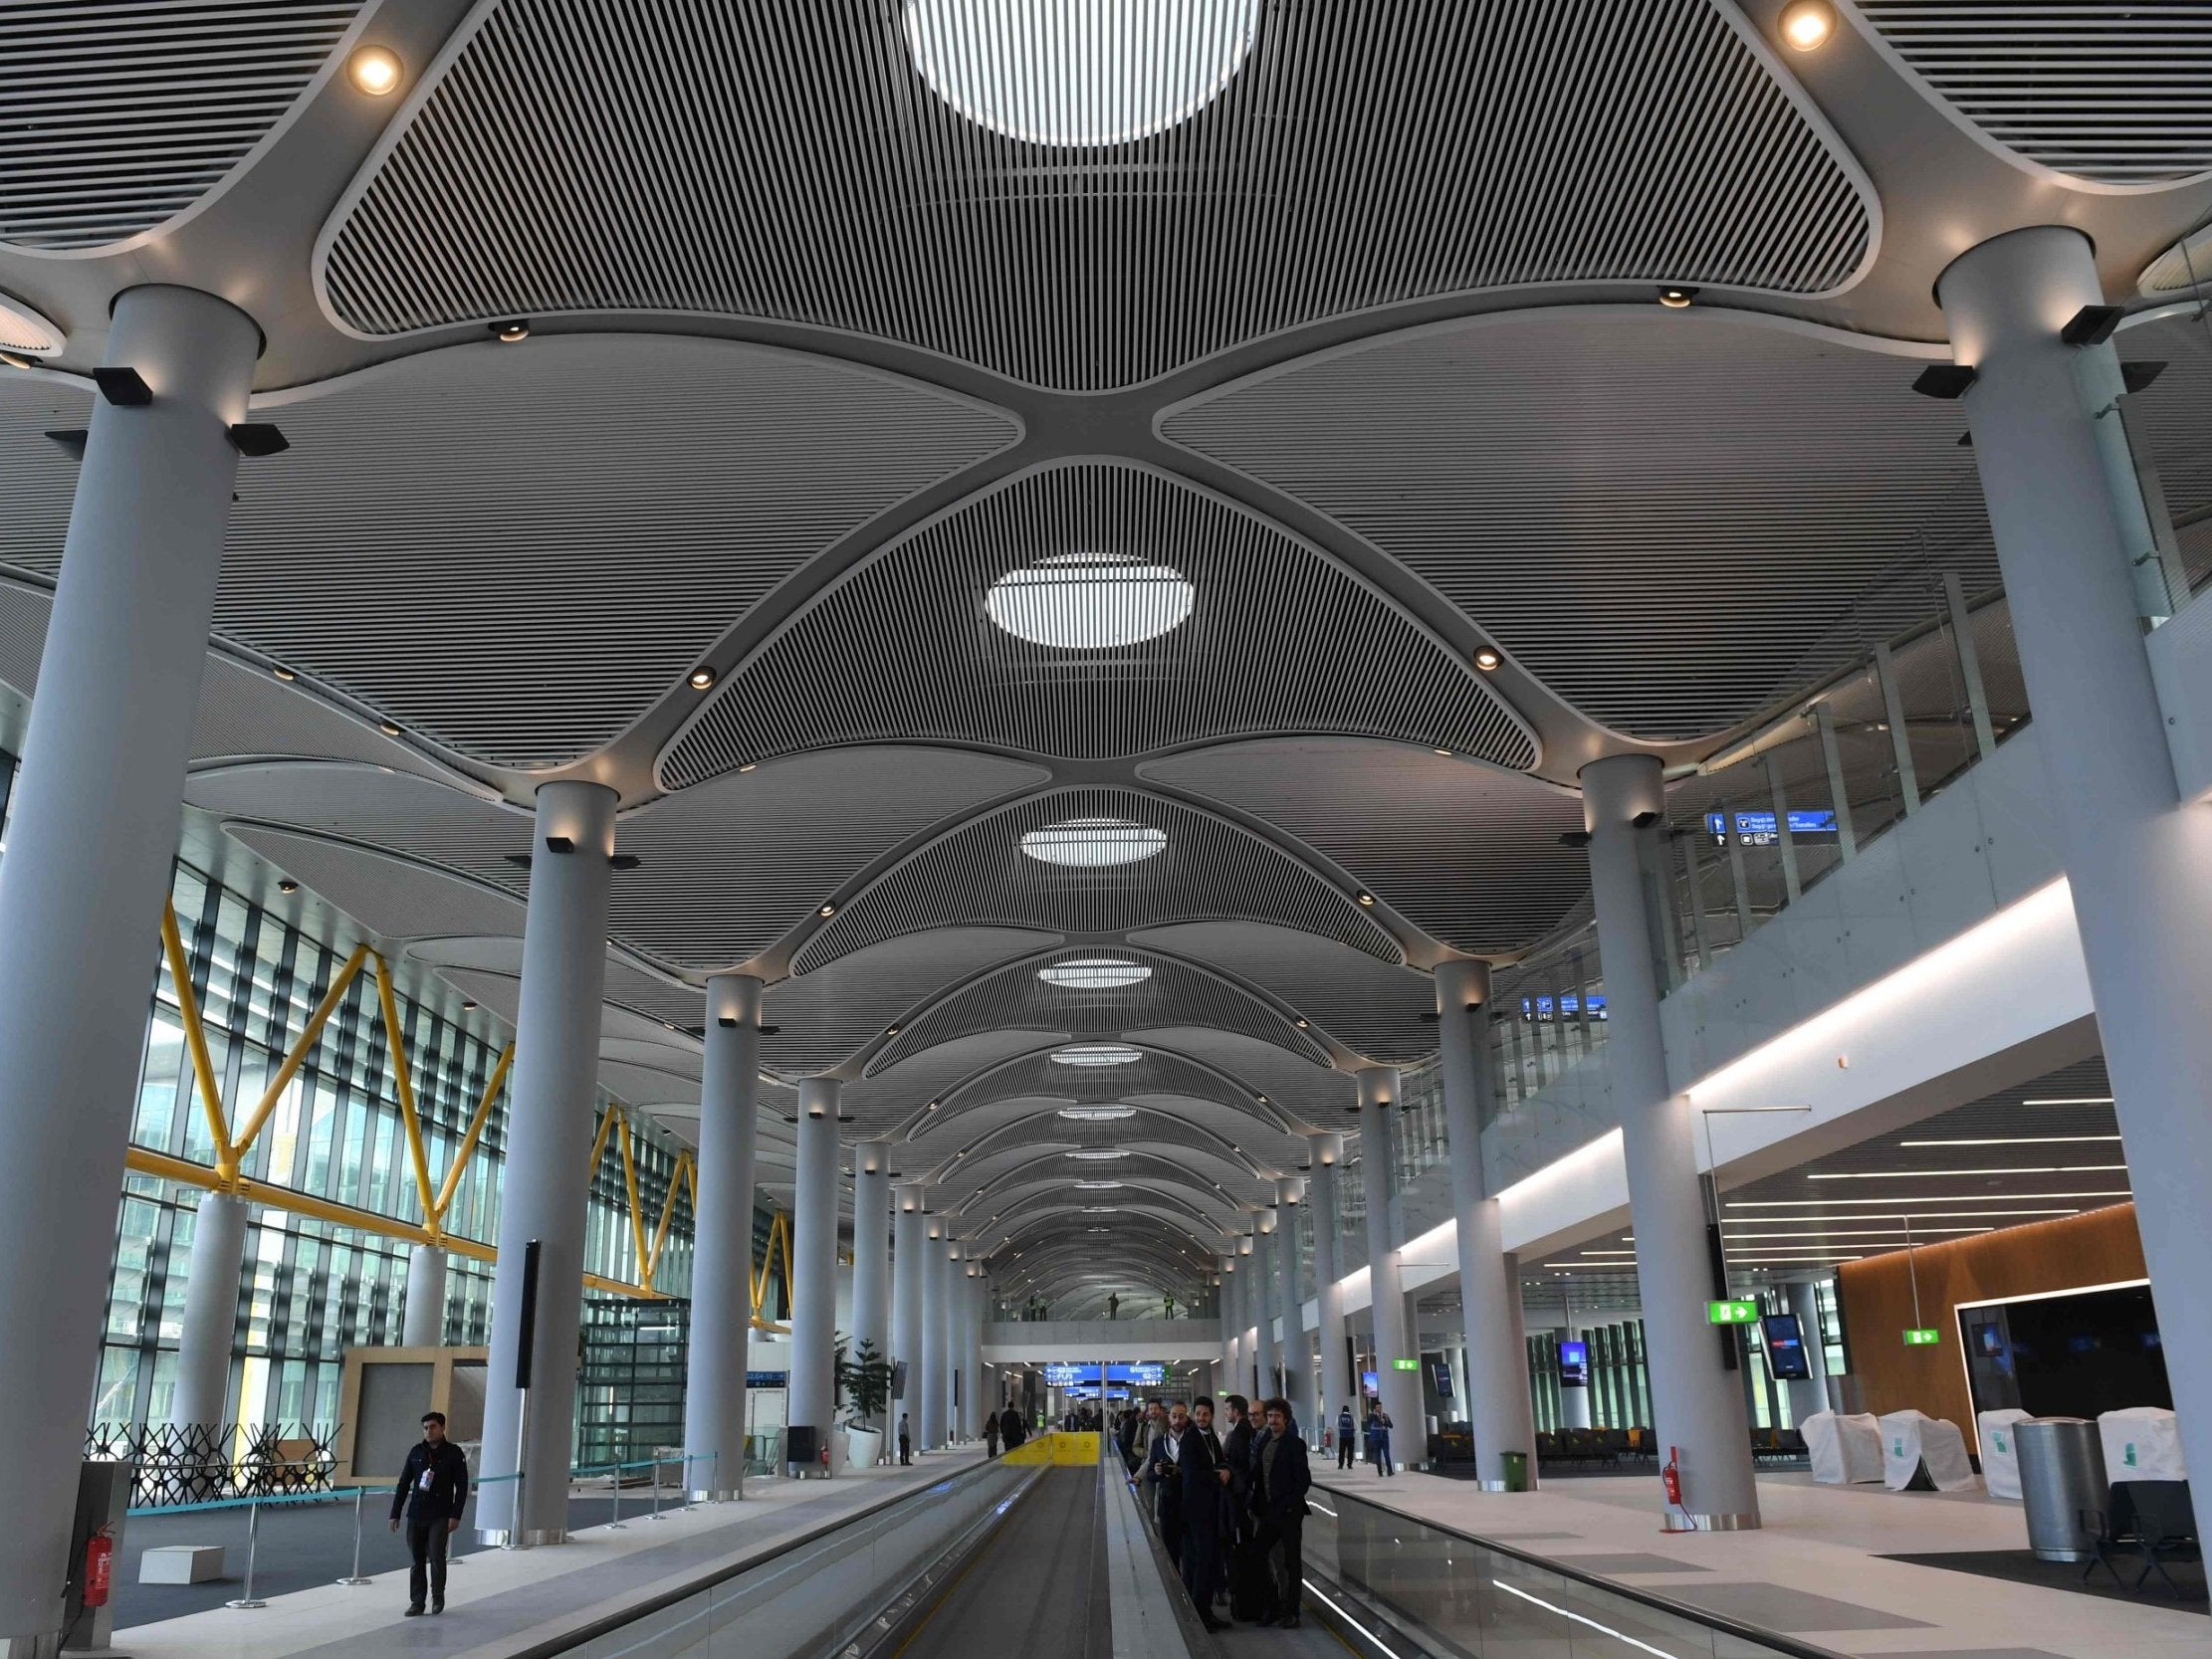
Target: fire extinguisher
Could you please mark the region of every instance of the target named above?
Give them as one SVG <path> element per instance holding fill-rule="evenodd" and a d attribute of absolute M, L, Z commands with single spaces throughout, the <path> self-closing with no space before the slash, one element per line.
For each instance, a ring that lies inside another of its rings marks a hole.
<path fill-rule="evenodd" d="M 1681 1483 L 1678 1465 L 1678 1448 L 1670 1446 L 1668 1460 L 1661 1472 L 1663 1488 L 1667 1502 L 1677 1507 L 1682 1505 Z"/>
<path fill-rule="evenodd" d="M 111 1527 L 103 1526 L 90 1537 L 86 1547 L 82 1601 L 87 1608 L 105 1607 L 110 1598 L 114 1543 Z"/>

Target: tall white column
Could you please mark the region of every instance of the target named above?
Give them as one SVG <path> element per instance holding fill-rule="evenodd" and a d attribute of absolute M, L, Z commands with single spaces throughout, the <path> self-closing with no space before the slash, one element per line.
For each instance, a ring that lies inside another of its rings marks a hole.
<path fill-rule="evenodd" d="M 1221 1338 L 1220 1380 L 1217 1385 L 1222 1392 L 1236 1391 L 1240 1345 L 1236 1319 L 1237 1289 L 1233 1248 L 1217 1253 L 1219 1288 L 1217 1297 Z"/>
<path fill-rule="evenodd" d="M 788 1404 L 788 1423 L 815 1428 L 817 1449 L 827 1443 L 835 1418 L 836 1395 L 834 1372 L 838 1223 L 839 1139 L 837 1121 L 840 1085 L 837 1079 L 813 1077 L 800 1080 L 792 1244 L 792 1334 Z"/>
<path fill-rule="evenodd" d="M 744 1471 L 753 1302 L 753 1250 L 762 980 L 750 975 L 722 974 L 708 980 L 697 1185 L 697 1202 L 685 1412 L 686 1488 L 698 1498 L 717 1500 L 740 1496 Z"/>
<path fill-rule="evenodd" d="M 926 1444 L 921 1438 L 925 1341 L 926 1188 L 918 1183 L 901 1183 L 895 1190 L 893 1286 L 890 1350 L 895 1364 L 905 1368 L 903 1392 L 891 1402 L 888 1447 L 895 1456 L 897 1423 L 902 1412 L 908 1417 L 912 1440 L 917 1447 Z"/>
<path fill-rule="evenodd" d="M 426 1242 L 411 1246 L 406 1284 L 401 1343 L 410 1348 L 443 1346 L 448 1268 L 444 1246 Z"/>
<path fill-rule="evenodd" d="M 963 1290 L 966 1266 L 963 1247 L 958 1240 L 948 1239 L 944 1268 L 943 1318 L 945 1325 L 946 1414 L 946 1444 L 957 1445 L 968 1439 L 969 1401 L 963 1394 L 965 1357 L 964 1347 Z"/>
<path fill-rule="evenodd" d="M 1254 1292 L 1263 1260 L 1254 1252 L 1255 1240 L 1253 1234 L 1247 1231 L 1236 1238 L 1235 1243 L 1238 1258 L 1237 1279 L 1237 1323 L 1240 1336 L 1239 1371 L 1236 1380 L 1237 1391 L 1246 1393 L 1255 1406 L 1265 1396 L 1260 1384 L 1256 1298 Z"/>
<path fill-rule="evenodd" d="M 853 1253 L 853 1286 L 851 1351 L 856 1357 L 863 1343 L 871 1345 L 876 1355 L 888 1358 L 890 1350 L 891 1296 L 889 1144 L 873 1140 L 854 1146 Z"/>
<path fill-rule="evenodd" d="M 2066 347 L 2058 332 L 2081 308 L 2102 303 L 2090 240 L 2074 229 L 2046 227 L 2011 232 L 1968 251 L 1945 270 L 1936 284 L 1957 358 L 1979 377 L 1961 403 L 1972 439 L 2052 799 L 2159 1318 L 2160 1337 L 2185 1453 L 2195 1468 L 2212 1471 L 2212 1320 L 2197 1290 L 2210 1241 L 2203 1171 L 2212 1167 L 2212 1118 L 2201 1101 L 2212 1064 L 2212 815 L 2200 804 L 2180 808 L 2137 612 L 2129 559 L 2151 550 L 2123 539 L 2117 524 L 2141 517 L 2140 495 L 2100 461 L 2099 433 L 2118 425 L 2109 405 L 2121 386 L 2112 346 Z"/>
<path fill-rule="evenodd" d="M 1479 1131 L 1495 1115 L 1487 1050 L 1490 980 L 1488 964 L 1467 959 L 1439 964 L 1435 974 L 1439 1020 L 1440 1075 L 1455 1221 L 1466 1357 L 1464 1408 L 1474 1444 L 1477 1480 L 1485 1490 L 1504 1491 L 1503 1453 L 1517 1451 L 1527 1456 L 1532 1485 L 1535 1465 L 1532 1392 L 1525 1351 L 1517 1337 L 1520 1291 L 1504 1250 L 1499 1202 L 1487 1189 Z"/>
<path fill-rule="evenodd" d="M 981 1438 L 985 1406 L 982 1344 L 986 1288 L 980 1264 L 972 1261 L 964 1265 L 965 1276 L 961 1284 L 963 1309 L 963 1386 L 965 1418 L 970 1439 Z"/>
<path fill-rule="evenodd" d="M 1273 1236 L 1277 1228 L 1277 1217 L 1272 1209 L 1259 1210 L 1252 1218 L 1253 1238 L 1251 1305 L 1256 1335 L 1256 1359 L 1259 1375 L 1259 1398 L 1271 1397 L 1278 1390 L 1280 1350 L 1275 1328 L 1275 1274 Z"/>
<path fill-rule="evenodd" d="M 1338 1191 L 1338 1171 L 1344 1154 L 1344 1138 L 1336 1133 L 1309 1136 L 1311 1172 L 1308 1199 L 1314 1244 L 1313 1257 L 1318 1314 L 1319 1379 L 1322 1394 L 1317 1403 L 1318 1428 L 1332 1426 L 1337 1412 L 1350 1403 L 1358 1419 L 1357 1390 L 1349 1362 L 1338 1245 L 1341 1216 Z"/>
<path fill-rule="evenodd" d="M 949 1269 L 949 1242 L 943 1218 L 927 1217 L 927 1237 L 923 1261 L 922 1386 L 918 1446 L 935 1450 L 947 1444 L 950 1401 L 950 1328 L 947 1304 Z"/>
<path fill-rule="evenodd" d="M 1401 1467 L 1426 1462 L 1425 1412 L 1418 1369 L 1400 1369 L 1396 1359 L 1419 1356 L 1407 1328 L 1405 1288 L 1390 1209 L 1396 1186 L 1389 1114 L 1399 1100 L 1400 1073 L 1394 1068 L 1368 1068 L 1357 1073 L 1362 1117 L 1362 1171 L 1367 1199 L 1371 1310 L 1377 1352 L 1376 1365 L 1383 1406 L 1395 1424 L 1392 1451 Z"/>
<path fill-rule="evenodd" d="M 503 1167 L 482 1461 L 485 1476 L 514 1475 L 521 1445 L 522 1498 L 518 1515 L 515 1482 L 483 1485 L 478 1502 L 479 1527 L 523 1546 L 565 1539 L 577 1348 L 605 969 L 611 857 L 614 853 L 616 794 L 598 783 L 559 780 L 538 789 L 506 1159 Z M 517 1386 L 527 1245 L 541 1245 L 527 1403 Z"/>
<path fill-rule="evenodd" d="M 1581 771 L 1608 1023 L 1608 1061 L 1614 1105 L 1620 1111 L 1658 1441 L 1663 1459 L 1677 1447 L 1683 1501 L 1662 1510 L 1665 1530 L 1742 1530 L 1760 1525 L 1741 1377 L 1723 1364 L 1721 1341 L 1703 1315 L 1714 1293 L 1703 1196 L 1696 1160 L 1696 1119 L 1690 1100 L 1670 1086 L 1659 1018 L 1658 980 L 1641 852 L 1648 828 L 1663 818 L 1660 764 L 1653 755 L 1624 755 L 1594 761 Z"/>
<path fill-rule="evenodd" d="M 95 401 L 17 782 L 0 900 L 0 1050 L 9 1155 L 0 1161 L 0 1211 L 11 1241 L 0 1262 L 0 1399 L 7 1400 L 17 1449 L 0 1467 L 0 1639 L 59 1631 L 87 1400 L 91 1397 L 107 1295 L 109 1220 L 88 1227 L 86 1195 L 120 1191 L 160 915 L 176 849 L 180 804 L 237 459 L 225 431 L 243 418 L 260 334 L 251 318 L 222 300 L 184 288 L 127 289 L 113 305 L 106 362 L 138 369 L 155 398 L 136 408 Z"/>
<path fill-rule="evenodd" d="M 171 1419 L 178 1426 L 205 1429 L 218 1436 L 221 1426 L 233 1420 L 228 1399 L 244 1264 L 248 1211 L 243 1198 L 210 1193 L 203 1197 L 195 1217 Z M 252 1415 L 251 1403 L 240 1401 L 239 1419 Z"/>
<path fill-rule="evenodd" d="M 1810 1376 L 1807 1380 L 1787 1383 L 1793 1422 L 1801 1425 L 1808 1416 L 1830 1409 L 1825 1342 L 1817 1301 L 1817 1282 L 1810 1280 L 1792 1282 L 1788 1287 L 1789 1310 L 1799 1321 L 1804 1351 Z"/>
<path fill-rule="evenodd" d="M 1300 1203 L 1303 1183 L 1295 1177 L 1277 1178 L 1276 1309 L 1282 1322 L 1279 1347 L 1284 1375 L 1284 1396 L 1292 1408 L 1292 1418 L 1309 1442 L 1316 1438 L 1318 1428 L 1313 1402 L 1313 1369 L 1302 1318 L 1302 1300 L 1298 1295 Z"/>

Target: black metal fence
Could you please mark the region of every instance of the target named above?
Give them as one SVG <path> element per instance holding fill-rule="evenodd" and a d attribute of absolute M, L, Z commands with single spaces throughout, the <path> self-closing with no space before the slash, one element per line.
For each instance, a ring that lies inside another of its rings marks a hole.
<path fill-rule="evenodd" d="M 332 1490 L 338 1425 L 277 1422 L 255 1424 L 159 1425 L 102 1422 L 91 1425 L 86 1433 L 86 1460 L 127 1462 L 133 1466 L 132 1507 L 156 1507 L 228 1499 L 303 1494 Z"/>

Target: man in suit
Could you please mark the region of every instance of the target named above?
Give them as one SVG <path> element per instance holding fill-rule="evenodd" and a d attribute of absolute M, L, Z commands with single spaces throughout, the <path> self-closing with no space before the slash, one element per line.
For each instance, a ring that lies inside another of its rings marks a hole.
<path fill-rule="evenodd" d="M 1187 1408 L 1179 1401 L 1168 1411 L 1166 1426 L 1155 1436 L 1148 1450 L 1144 1478 L 1153 1487 L 1155 1517 L 1161 1539 L 1172 1562 L 1181 1568 L 1184 1540 L 1181 1463 L 1190 1430 Z"/>
<path fill-rule="evenodd" d="M 1304 1441 L 1294 1430 L 1288 1401 L 1277 1397 L 1264 1402 L 1266 1432 L 1252 1456 L 1251 1508 L 1260 1545 L 1279 1551 L 1276 1606 L 1269 1622 L 1283 1628 L 1299 1627 L 1302 1580 L 1302 1529 L 1311 1477 Z"/>
<path fill-rule="evenodd" d="M 1228 1543 L 1232 1545 L 1247 1536 L 1250 1524 L 1250 1458 L 1257 1432 L 1249 1417 L 1249 1402 L 1241 1394 L 1229 1394 L 1223 1397 L 1230 1429 L 1222 1439 L 1223 1458 L 1231 1477 L 1225 1523 Z"/>
<path fill-rule="evenodd" d="M 1181 1442 L 1179 1468 L 1181 1477 L 1182 1570 L 1185 1585 L 1208 1631 L 1228 1628 L 1213 1612 L 1214 1599 L 1225 1584 L 1221 1554 L 1223 1513 L 1227 1505 L 1230 1472 L 1223 1461 L 1222 1447 L 1213 1427 L 1213 1401 L 1205 1396 L 1193 1402 L 1191 1423 Z"/>

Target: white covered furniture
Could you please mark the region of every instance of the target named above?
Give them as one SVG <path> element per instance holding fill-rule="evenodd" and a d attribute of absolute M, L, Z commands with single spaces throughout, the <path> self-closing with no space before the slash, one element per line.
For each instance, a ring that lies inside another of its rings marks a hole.
<path fill-rule="evenodd" d="M 2022 1499 L 2017 1443 L 2011 1425 L 2030 1418 L 2031 1414 L 2018 1408 L 2002 1408 L 1982 1411 L 1977 1416 L 1979 1450 L 1984 1484 L 1991 1498 Z"/>
<path fill-rule="evenodd" d="M 2133 1480 L 2178 1481 L 2188 1479 L 2174 1411 L 2152 1406 L 2116 1409 L 2100 1415 L 2098 1424 L 2108 1480 L 2113 1483 Z"/>
<path fill-rule="evenodd" d="M 148 1548 L 141 1553 L 138 1579 L 141 1584 L 190 1584 L 218 1580 L 223 1576 L 225 1552 L 222 1546 L 173 1545 Z"/>
<path fill-rule="evenodd" d="M 1879 1425 L 1875 1416 L 1820 1412 L 1807 1417 L 1799 1426 L 1808 1446 L 1814 1480 L 1825 1485 L 1879 1482 L 1883 1478 L 1883 1459 Z"/>
<path fill-rule="evenodd" d="M 1959 1427 L 1947 1420 L 1929 1417 L 1914 1408 L 1883 1414 L 1879 1419 L 1883 1467 L 1883 1483 L 1892 1491 L 1907 1490 L 1923 1468 L 1936 1491 L 1966 1490 L 1975 1487 L 1975 1478 Z"/>

